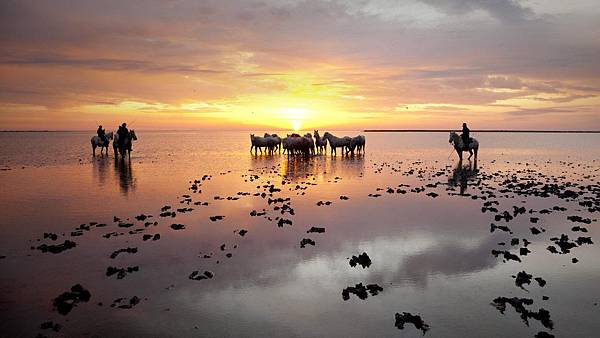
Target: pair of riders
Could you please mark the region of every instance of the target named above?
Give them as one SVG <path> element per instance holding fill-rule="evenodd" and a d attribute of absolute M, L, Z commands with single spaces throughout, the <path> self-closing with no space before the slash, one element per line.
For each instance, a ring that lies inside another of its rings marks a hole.
<path fill-rule="evenodd" d="M 117 133 L 119 137 L 118 138 L 118 144 L 120 148 L 122 147 L 125 140 L 129 133 L 129 131 L 126 126 L 126 123 L 123 123 L 118 129 Z M 107 137 L 106 138 L 106 133 L 102 126 L 103 125 L 100 125 L 97 130 L 97 134 L 100 139 L 102 140 L 103 144 L 107 145 L 109 141 Z"/>

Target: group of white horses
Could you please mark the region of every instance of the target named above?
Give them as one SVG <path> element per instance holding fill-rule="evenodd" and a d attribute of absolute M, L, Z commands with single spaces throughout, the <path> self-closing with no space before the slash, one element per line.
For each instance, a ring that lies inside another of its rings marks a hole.
<path fill-rule="evenodd" d="M 313 134 L 308 133 L 303 136 L 296 134 L 289 134 L 285 137 L 281 138 L 276 134 L 270 134 L 266 133 L 261 137 L 250 134 L 251 145 L 250 152 L 254 151 L 256 155 L 259 150 L 262 155 L 264 147 L 266 154 L 272 154 L 276 151 L 286 153 L 289 155 L 306 155 L 304 156 L 319 154 L 323 153 L 327 151 L 327 144 L 329 143 L 332 156 L 337 156 L 337 148 L 342 148 L 342 155 L 354 154 L 355 150 L 359 153 L 364 153 L 366 139 L 364 135 L 360 135 L 353 137 L 346 136 L 342 137 L 337 137 L 326 131 L 322 137 L 319 134 L 318 130 L 314 130 Z"/>
<path fill-rule="evenodd" d="M 96 148 L 100 147 L 100 155 L 103 155 L 104 149 L 106 149 L 106 155 L 108 155 L 108 151 L 111 140 L 113 140 L 113 149 L 115 156 L 120 153 L 123 158 L 127 154 L 129 158 L 132 150 L 132 142 L 137 139 L 137 137 L 134 130 L 130 130 L 124 141 L 121 143 L 119 141 L 119 134 L 117 133 L 109 132 L 105 134 L 106 140 L 107 141 L 103 141 L 98 135 L 92 137 L 90 141 L 92 146 L 93 156 L 95 156 Z M 122 144 L 121 148 L 118 144 Z"/>

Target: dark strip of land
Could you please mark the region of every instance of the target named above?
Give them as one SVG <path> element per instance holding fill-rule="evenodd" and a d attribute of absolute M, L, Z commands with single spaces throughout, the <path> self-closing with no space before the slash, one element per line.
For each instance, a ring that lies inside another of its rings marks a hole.
<path fill-rule="evenodd" d="M 600 133 L 600 130 L 507 130 L 499 129 L 495 130 L 493 129 L 473 130 L 472 128 L 471 132 L 476 132 L 480 133 L 484 132 L 497 133 Z M 362 132 L 383 132 L 387 133 L 396 132 L 400 133 L 407 132 L 418 133 L 423 132 L 427 132 L 431 133 L 440 132 L 448 133 L 452 129 L 366 129 Z"/>

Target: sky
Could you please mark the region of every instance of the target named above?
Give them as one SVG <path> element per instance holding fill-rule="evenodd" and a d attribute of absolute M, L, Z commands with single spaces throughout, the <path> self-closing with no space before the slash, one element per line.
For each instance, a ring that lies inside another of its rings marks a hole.
<path fill-rule="evenodd" d="M 528 129 L 585 130 L 600 129 L 600 7 L 597 0 L 351 0 L 345 1 L 237 0 L 60 1 L 4 0 L 0 2 L 0 130 L 94 130 L 99 123 L 112 130 L 123 121 L 138 129 L 365 129 L 370 128 L 429 129 L 459 128 L 464 121 L 474 129 Z"/>

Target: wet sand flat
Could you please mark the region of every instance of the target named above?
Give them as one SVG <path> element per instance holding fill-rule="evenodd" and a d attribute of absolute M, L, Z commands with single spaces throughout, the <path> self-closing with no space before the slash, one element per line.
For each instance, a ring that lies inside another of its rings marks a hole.
<path fill-rule="evenodd" d="M 528 134 L 488 133 L 476 135 L 481 145 L 478 161 L 458 163 L 445 133 L 367 133 L 366 154 L 351 157 L 320 155 L 309 158 L 251 154 L 247 132 L 140 132 L 130 161 L 115 160 L 113 155 L 92 158 L 88 133 L 0 133 L 1 219 L 0 258 L 0 331 L 2 336 L 136 336 L 179 337 L 183 336 L 372 337 L 488 337 L 523 336 L 590 337 L 600 330 L 600 275 L 598 237 L 600 134 Z M 42 139 L 48 146 L 45 150 L 31 146 Z M 335 132 L 354 136 L 358 132 Z"/>

